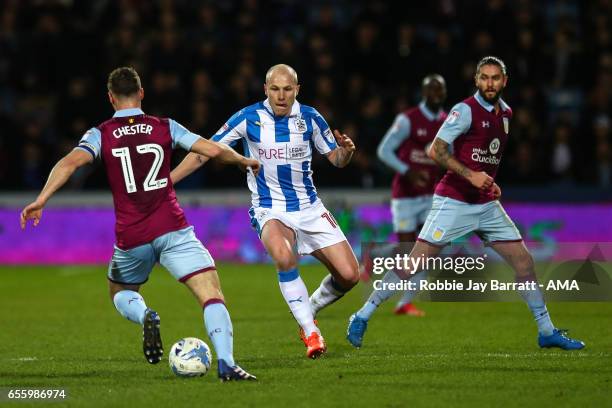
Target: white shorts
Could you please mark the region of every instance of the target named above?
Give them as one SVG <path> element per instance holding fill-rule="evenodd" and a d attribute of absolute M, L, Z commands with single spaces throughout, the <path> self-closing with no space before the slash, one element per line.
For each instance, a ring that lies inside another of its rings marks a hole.
<path fill-rule="evenodd" d="M 391 200 L 391 209 L 393 224 L 393 229 L 395 233 L 409 233 L 416 232 L 418 227 L 424 224 L 432 205 L 432 195 L 425 195 L 417 197 L 395 198 Z"/>
<path fill-rule="evenodd" d="M 309 208 L 294 212 L 287 212 L 274 209 L 257 207 L 252 207 L 249 212 L 251 219 L 251 224 L 261 238 L 261 232 L 265 224 L 270 220 L 275 219 L 281 222 L 286 226 L 294 231 L 296 239 L 298 254 L 303 255 L 310 254 L 316 250 L 327 247 L 346 240 L 346 237 L 331 214 L 320 201 Z"/>

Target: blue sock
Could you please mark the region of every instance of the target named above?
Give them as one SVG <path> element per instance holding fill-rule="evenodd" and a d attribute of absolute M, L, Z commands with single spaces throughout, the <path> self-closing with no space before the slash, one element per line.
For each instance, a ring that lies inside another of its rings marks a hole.
<path fill-rule="evenodd" d="M 369 320 L 380 304 L 381 304 L 387 300 L 397 292 L 395 290 L 385 289 L 381 289 L 379 290 L 374 290 L 370 295 L 368 299 L 363 306 L 356 314 L 361 318 L 367 320 Z M 389 270 L 382 279 L 383 284 L 387 285 L 394 284 L 398 284 L 402 279 L 393 271 Z"/>
<path fill-rule="evenodd" d="M 545 336 L 553 335 L 554 327 L 548 312 L 542 293 L 537 287 L 533 290 L 518 290 L 519 293 L 526 302 L 532 313 L 537 324 L 539 333 Z M 531 281 L 538 283 L 535 276 L 530 276 L 522 279 L 516 279 L 520 282 Z"/>
<path fill-rule="evenodd" d="M 233 356 L 233 329 L 229 313 L 224 303 L 219 299 L 211 299 L 205 303 L 203 313 L 205 326 L 209 337 L 214 347 L 218 360 L 222 359 L 230 366 L 234 366 L 235 362 Z"/>
<path fill-rule="evenodd" d="M 142 296 L 137 292 L 129 290 L 123 290 L 115 294 L 113 301 L 116 308 L 121 315 L 131 321 L 142 325 L 144 321 L 144 317 L 147 306 Z"/>
<path fill-rule="evenodd" d="M 421 280 L 426 280 L 426 275 L 425 271 L 421 271 L 421 272 L 414 274 L 408 281 L 413 282 L 417 289 L 413 290 L 406 290 L 401 298 L 398 302 L 396 306 L 398 308 L 402 307 L 407 304 L 412 302 L 415 296 L 418 294 Z"/>

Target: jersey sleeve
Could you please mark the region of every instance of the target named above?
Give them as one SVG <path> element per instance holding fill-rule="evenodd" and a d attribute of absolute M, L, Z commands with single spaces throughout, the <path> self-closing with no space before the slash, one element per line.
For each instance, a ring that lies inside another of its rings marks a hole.
<path fill-rule="evenodd" d="M 395 152 L 404 141 L 410 137 L 411 124 L 410 119 L 405 115 L 401 113 L 396 116 L 394 122 L 384 136 L 377 149 L 377 154 L 379 159 L 388 166 L 400 174 L 404 174 L 409 170 L 409 166 L 398 158 Z"/>
<path fill-rule="evenodd" d="M 472 120 L 471 108 L 466 104 L 462 102 L 454 106 L 445 121 L 440 128 L 436 136 L 438 138 L 449 144 L 451 144 L 461 135 L 466 133 L 470 128 Z"/>
<path fill-rule="evenodd" d="M 245 111 L 242 109 L 231 116 L 229 120 L 212 136 L 211 140 L 222 143 L 230 146 L 234 145 L 236 141 L 244 137 L 245 138 L 247 125 Z"/>
<path fill-rule="evenodd" d="M 101 132 L 95 127 L 90 129 L 83 135 L 78 144 L 76 148 L 84 150 L 90 153 L 95 159 L 100 157 L 101 151 Z"/>
<path fill-rule="evenodd" d="M 333 150 L 337 148 L 337 145 L 335 139 L 329 126 L 323 117 L 318 111 L 314 110 L 314 114 L 311 119 L 313 129 L 312 140 L 316 149 L 322 154 L 326 154 Z"/>
<path fill-rule="evenodd" d="M 169 119 L 170 134 L 172 139 L 172 146 L 174 149 L 177 145 L 187 151 L 190 151 L 192 146 L 201 136 L 191 132 L 183 126 L 177 122 L 171 119 Z"/>

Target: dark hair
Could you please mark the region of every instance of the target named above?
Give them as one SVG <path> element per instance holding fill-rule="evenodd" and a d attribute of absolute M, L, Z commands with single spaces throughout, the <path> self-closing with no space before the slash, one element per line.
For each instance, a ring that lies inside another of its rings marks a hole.
<path fill-rule="evenodd" d="M 500 58 L 493 56 L 484 56 L 477 64 L 476 70 L 476 74 L 479 72 L 480 68 L 484 65 L 497 65 L 501 70 L 504 76 L 507 75 L 507 69 L 505 64 Z"/>
<path fill-rule="evenodd" d="M 121 97 L 121 96 L 126 97 L 136 94 L 141 88 L 141 82 L 138 74 L 134 68 L 130 67 L 118 67 L 109 74 L 107 85 L 108 89 L 113 95 Z"/>

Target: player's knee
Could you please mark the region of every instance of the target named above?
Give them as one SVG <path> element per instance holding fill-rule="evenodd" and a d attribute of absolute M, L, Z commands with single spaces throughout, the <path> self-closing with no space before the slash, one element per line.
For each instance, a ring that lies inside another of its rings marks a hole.
<path fill-rule="evenodd" d="M 272 257 L 278 270 L 282 271 L 286 271 L 297 267 L 297 260 L 295 256 L 291 251 L 283 249 L 275 252 L 274 254 L 271 254 Z"/>
<path fill-rule="evenodd" d="M 357 262 L 353 263 L 347 264 L 341 267 L 338 271 L 345 289 L 349 289 L 355 286 L 359 281 L 359 270 Z"/>

